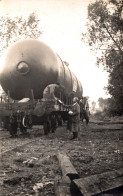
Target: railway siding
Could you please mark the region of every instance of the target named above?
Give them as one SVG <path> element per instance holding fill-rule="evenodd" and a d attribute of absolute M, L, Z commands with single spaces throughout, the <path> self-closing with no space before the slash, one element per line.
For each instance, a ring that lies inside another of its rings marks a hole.
<path fill-rule="evenodd" d="M 71 180 L 66 176 L 62 174 L 62 170 L 60 165 L 57 159 L 57 152 L 61 153 L 65 152 L 64 156 L 68 156 L 70 161 L 74 168 L 71 172 L 75 169 L 79 175 L 80 179 L 90 178 L 89 177 L 107 172 L 111 172 L 115 170 L 119 170 L 122 166 L 122 151 L 123 143 L 122 130 L 113 130 L 114 123 L 110 131 L 103 131 L 102 126 L 104 125 L 98 125 L 98 130 L 91 131 L 97 128 L 97 124 L 91 123 L 87 126 L 84 122 L 81 126 L 81 130 L 78 141 L 70 141 L 70 133 L 66 130 L 65 126 L 57 128 L 56 133 L 51 133 L 46 136 L 43 136 L 41 130 L 42 128 L 40 127 L 34 130 L 37 133 L 30 135 L 25 137 L 13 138 L 7 138 L 2 141 L 2 143 L 4 150 L 8 150 L 12 148 L 12 150 L 2 154 L 1 169 L 1 184 L 2 196 L 16 196 L 32 196 L 36 194 L 40 194 L 40 196 L 53 196 L 61 192 L 63 195 L 65 188 L 68 195 L 71 193 L 71 189 L 73 195 L 74 191 L 72 190 L 72 183 L 75 179 Z M 3 138 L 5 133 L 7 137 L 6 132 L 1 132 Z M 74 196 L 78 196 L 80 195 L 74 194 Z M 35 140 L 35 143 L 30 141 Z M 27 144 L 23 145 L 21 144 L 27 143 Z M 15 146 L 15 150 L 13 149 Z"/>

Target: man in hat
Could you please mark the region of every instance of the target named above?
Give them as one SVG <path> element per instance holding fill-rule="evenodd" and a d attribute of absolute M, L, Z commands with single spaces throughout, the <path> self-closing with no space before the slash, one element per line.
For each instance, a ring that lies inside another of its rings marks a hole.
<path fill-rule="evenodd" d="M 71 117 L 71 131 L 73 132 L 73 136 L 72 139 L 74 139 L 78 137 L 78 132 L 80 129 L 80 107 L 78 103 L 78 101 L 79 101 L 77 97 L 74 97 L 73 99 L 73 103 L 71 107 L 71 111 L 70 109 L 69 114 Z"/>

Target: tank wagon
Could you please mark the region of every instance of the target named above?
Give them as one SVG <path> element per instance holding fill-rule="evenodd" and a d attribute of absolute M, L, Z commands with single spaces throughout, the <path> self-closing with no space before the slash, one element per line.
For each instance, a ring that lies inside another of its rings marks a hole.
<path fill-rule="evenodd" d="M 47 132 L 50 128 L 52 116 L 56 117 L 60 115 L 64 119 L 66 119 L 68 111 L 68 105 L 70 105 L 73 97 L 76 96 L 81 98 L 83 93 L 82 87 L 80 81 L 76 77 L 70 70 L 68 66 L 62 61 L 58 54 L 53 51 L 49 46 L 42 42 L 37 40 L 30 39 L 17 42 L 9 48 L 7 52 L 3 62 L 0 68 L 0 83 L 3 89 L 8 96 L 8 102 L 4 104 L 1 97 L 0 110 L 0 114 L 11 135 L 15 135 L 19 130 L 26 131 L 26 128 L 35 124 L 42 124 L 44 127 L 44 133 L 47 134 Z"/>

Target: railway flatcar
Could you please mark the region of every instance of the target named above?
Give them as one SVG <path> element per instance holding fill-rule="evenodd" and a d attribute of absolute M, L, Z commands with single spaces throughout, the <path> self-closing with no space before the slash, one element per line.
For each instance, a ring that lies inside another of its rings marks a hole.
<path fill-rule="evenodd" d="M 62 116 L 63 119 L 66 118 L 68 111 L 68 105 L 70 105 L 73 97 L 76 96 L 81 99 L 83 92 L 82 86 L 80 82 L 75 75 L 71 72 L 69 68 L 61 59 L 57 53 L 56 53 L 47 45 L 45 43 L 38 40 L 29 39 L 17 42 L 9 48 L 0 69 L 0 83 L 3 89 L 8 96 L 8 103 L 3 103 L 1 98 L 0 110 L 1 118 L 4 119 L 4 124 L 7 125 L 7 129 L 9 130 L 11 135 L 15 135 L 19 130 L 25 131 L 27 127 L 36 124 L 40 124 L 44 125 L 44 133 L 47 134 L 47 130 L 51 127 L 49 122 L 53 116 Z"/>

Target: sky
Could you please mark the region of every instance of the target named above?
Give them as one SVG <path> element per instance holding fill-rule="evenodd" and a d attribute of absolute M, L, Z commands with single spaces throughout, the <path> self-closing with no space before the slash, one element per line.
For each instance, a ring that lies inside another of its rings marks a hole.
<path fill-rule="evenodd" d="M 103 68 L 98 68 L 96 65 L 96 58 L 88 46 L 85 45 L 81 40 L 81 33 L 85 30 L 86 26 L 85 27 L 87 16 L 87 12 L 88 14 L 87 8 L 90 2 L 92 2 L 95 0 L 0 0 L 0 16 L 9 16 L 13 17 L 18 16 L 28 17 L 30 13 L 35 12 L 40 20 L 41 28 L 43 30 L 43 34 L 41 35 L 40 39 L 50 46 L 60 56 L 63 61 L 68 61 L 70 70 L 75 74 L 82 84 L 83 90 L 83 96 L 89 96 L 91 101 L 97 101 L 99 97 L 108 98 L 103 88 L 107 85 L 108 79 L 108 74 L 105 72 L 103 72 Z"/>

